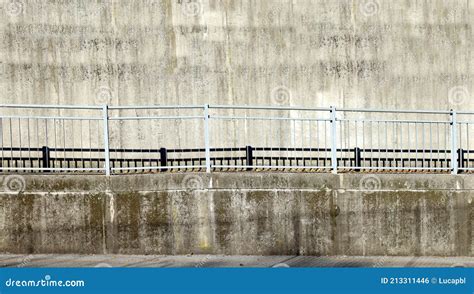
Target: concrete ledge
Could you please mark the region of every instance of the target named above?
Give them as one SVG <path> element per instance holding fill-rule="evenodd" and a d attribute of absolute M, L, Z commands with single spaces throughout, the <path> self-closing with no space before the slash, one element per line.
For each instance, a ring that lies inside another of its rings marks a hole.
<path fill-rule="evenodd" d="M 233 173 L 162 173 L 149 175 L 97 176 L 22 176 L 25 186 L 19 191 L 9 191 L 5 189 L 0 194 L 0 252 L 22 254 L 38 253 L 113 254 L 168 254 L 285 255 L 328 255 L 456 256 L 473 256 L 472 227 L 473 211 L 472 190 L 474 179 L 471 175 L 373 174 Z"/>
<path fill-rule="evenodd" d="M 54 192 L 67 191 L 72 192 L 95 191 L 163 191 L 176 190 L 180 191 L 189 189 L 189 185 L 193 185 L 197 190 L 230 189 L 315 189 L 319 190 L 332 189 L 342 189 L 359 190 L 364 187 L 379 190 L 474 190 L 474 176 L 470 175 L 424 174 L 379 174 L 345 173 L 336 175 L 327 173 L 298 173 L 231 172 L 227 173 L 167 173 L 132 175 L 123 175 L 107 177 L 100 175 L 33 175 L 21 176 L 26 181 L 25 192 Z"/>

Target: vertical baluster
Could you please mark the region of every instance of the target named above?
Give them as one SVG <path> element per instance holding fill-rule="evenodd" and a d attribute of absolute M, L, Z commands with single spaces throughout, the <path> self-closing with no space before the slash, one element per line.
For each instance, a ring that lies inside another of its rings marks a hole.
<path fill-rule="evenodd" d="M 3 127 L 4 122 L 3 124 L 4 119 L 1 116 L 0 119 L 0 135 L 1 153 L 0 168 L 2 168 L 3 170 L 4 164 L 4 157 L 5 159 L 4 150 L 4 144 Z M 4 171 L 2 170 L 0 170 L 0 171 Z"/>
<path fill-rule="evenodd" d="M 457 121 L 457 116 L 456 111 L 452 110 L 451 111 L 451 166 L 452 174 L 457 174 L 458 172 L 458 166 L 457 147 L 458 142 Z"/>
<path fill-rule="evenodd" d="M 336 118 L 336 109 L 335 107 L 331 107 L 331 142 L 332 140 L 331 149 L 331 155 L 332 153 L 331 159 L 332 167 L 332 171 L 335 175 L 337 172 L 337 139 Z"/>
<path fill-rule="evenodd" d="M 104 145 L 105 169 L 105 173 L 108 177 L 110 174 L 110 160 L 109 139 L 109 125 L 108 127 L 109 120 L 108 111 L 108 107 L 107 105 L 103 105 L 102 109 L 103 121 L 103 135 Z M 99 143 L 98 146 L 100 146 Z"/>
<path fill-rule="evenodd" d="M 410 129 L 410 122 L 408 122 L 407 125 L 407 146 L 408 154 L 407 152 L 408 162 L 408 167 L 410 167 L 412 166 L 411 153 L 411 146 Z"/>
<path fill-rule="evenodd" d="M 399 123 L 400 133 L 400 144 L 399 142 L 400 148 L 400 159 L 401 167 L 403 168 L 405 167 L 404 163 L 403 152 L 404 147 L 403 142 L 403 131 L 402 133 L 403 126 L 402 122 Z"/>
<path fill-rule="evenodd" d="M 466 169 L 469 169 L 469 165 L 470 161 L 469 159 L 470 155 L 469 154 L 470 150 L 469 133 L 469 124 L 470 123 L 466 122 L 466 142 L 467 140 L 466 153 L 467 161 L 466 165 Z"/>

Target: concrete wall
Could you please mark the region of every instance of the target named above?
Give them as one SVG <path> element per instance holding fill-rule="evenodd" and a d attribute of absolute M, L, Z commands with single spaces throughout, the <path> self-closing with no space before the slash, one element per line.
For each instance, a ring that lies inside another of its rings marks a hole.
<path fill-rule="evenodd" d="M 396 255 L 473 256 L 473 197 L 474 181 L 471 176 L 432 175 L 332 174 L 264 173 L 224 173 L 220 174 L 179 173 L 173 174 L 138 175 L 105 177 L 89 176 L 11 176 L 3 178 L 3 190 L 0 194 L 0 253 L 112 253 L 137 254 L 231 254 L 282 255 L 286 254 L 315 255 Z"/>
<path fill-rule="evenodd" d="M 235 104 L 324 106 L 409 109 L 474 109 L 474 100 L 470 99 L 473 88 L 473 24 L 474 6 L 471 0 L 396 1 L 382 0 L 280 0 L 276 1 L 182 0 L 85 0 L 75 1 L 1 0 L 0 9 L 0 103 L 145 105 L 150 104 Z M 111 122 L 111 146 L 119 148 L 151 147 L 203 147 L 202 123 L 170 121 L 155 123 Z M 258 121 L 252 124 L 230 122 L 217 125 L 211 143 L 216 147 L 255 145 L 315 146 L 315 142 L 287 144 L 310 139 L 294 131 L 304 126 L 285 124 L 265 125 Z M 80 144 L 72 140 L 82 137 L 87 141 L 92 138 L 92 147 L 100 147 L 102 141 L 86 132 L 78 134 L 79 124 L 63 126 L 56 120 L 60 128 L 66 128 L 66 135 L 59 134 L 58 140 L 68 147 Z M 32 122 L 41 134 L 45 133 L 45 122 Z M 350 126 L 346 132 L 360 133 L 361 128 Z M 395 138 L 393 144 L 399 147 L 406 139 Z M 44 135 L 38 139 L 38 147 L 47 143 Z M 316 127 L 308 124 L 305 129 L 316 133 Z M 279 134 L 268 137 L 269 132 Z M 5 120 L 5 130 L 10 127 Z"/>
<path fill-rule="evenodd" d="M 474 5 L 471 0 L 396 1 L 388 0 L 277 0 L 271 1 L 239 0 L 83 0 L 75 1 L 1 0 L 0 5 L 0 103 L 69 104 L 188 104 L 194 103 L 243 104 L 288 104 L 292 105 L 448 109 L 454 106 L 474 109 L 474 100 L 469 99 L 473 89 L 473 59 L 472 54 Z"/>

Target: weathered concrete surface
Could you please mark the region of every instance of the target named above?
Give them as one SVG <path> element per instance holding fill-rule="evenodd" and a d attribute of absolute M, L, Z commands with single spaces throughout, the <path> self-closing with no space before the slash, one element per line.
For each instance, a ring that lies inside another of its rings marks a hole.
<path fill-rule="evenodd" d="M 413 256 L 474 256 L 472 232 L 473 224 L 473 195 L 474 179 L 469 175 L 426 175 L 348 174 L 250 173 L 170 173 L 105 177 L 101 176 L 24 176 L 24 184 L 20 193 L 4 191 L 0 193 L 0 252 L 23 254 L 51 253 L 124 254 L 172 254 L 281 255 L 328 255 L 368 256 L 372 255 Z M 7 184 L 14 179 L 5 177 L 3 188 L 16 186 Z"/>
<path fill-rule="evenodd" d="M 78 0 L 45 1 L 31 0 L 0 0 L 0 103 L 125 105 L 176 104 L 287 105 L 407 109 L 474 109 L 474 99 L 470 99 L 474 88 L 473 40 L 474 6 L 471 0 L 338 0 L 274 0 L 270 1 L 230 0 Z M 204 147 L 202 121 L 162 121 L 158 122 L 110 121 L 110 147 L 115 148 L 142 148 L 146 146 L 174 148 Z M 324 138 L 314 126 L 303 126 L 319 137 L 316 143 L 297 132 L 302 126 L 282 123 L 270 125 L 257 122 L 214 121 L 210 144 L 215 147 L 271 146 L 291 142 L 290 147 L 314 147 Z M 85 125 L 82 133 L 78 134 L 79 126 L 56 121 L 57 127 L 67 130 L 56 139 L 69 147 L 79 147 L 79 137 L 88 142 L 92 139 L 92 147 L 102 147 L 103 140 L 96 139 L 94 122 L 91 136 Z M 57 133 L 46 135 L 44 121 L 32 120 L 32 126 L 39 132 L 37 147 L 51 144 Z M 413 131 L 410 138 L 398 138 L 398 133 L 389 129 L 388 136 L 394 140 L 392 147 L 405 148 L 401 143 L 415 140 Z M 27 111 L 27 114 L 58 115 L 78 115 L 79 111 Z M 10 143 L 8 134 L 4 134 L 5 146 L 28 142 L 26 137 L 19 139 L 15 133 Z M 140 115 L 177 115 L 177 110 L 160 112 L 138 111 Z M 180 115 L 194 115 L 198 112 L 181 111 Z M 436 130 L 444 139 L 446 130 Z M 350 127 L 347 132 L 356 133 L 357 128 Z M 136 116 L 137 112 L 127 112 L 123 115 Z M 447 117 L 429 118 L 447 121 Z M 9 128 L 8 121 L 4 119 L 5 129 Z M 23 120 L 24 137 L 27 122 Z M 1 114 L 14 113 L 3 109 Z M 101 115 L 83 111 L 87 115 Z"/>
<path fill-rule="evenodd" d="M 0 102 L 5 103 L 63 104 L 192 104 L 285 104 L 312 106 L 380 107 L 426 109 L 474 108 L 474 100 L 469 98 L 473 90 L 473 24 L 474 6 L 471 0 L 396 1 L 390 0 L 281 0 L 277 1 L 157 0 L 87 0 L 73 1 L 1 0 L 0 8 Z"/>
<path fill-rule="evenodd" d="M 273 267 L 277 268 L 294 267 L 474 267 L 474 257 L 411 257 L 389 256 L 276 256 L 252 256 L 194 255 L 179 256 L 147 255 L 120 255 L 116 254 L 102 255 L 72 255 L 68 254 L 54 255 L 37 254 L 33 255 L 10 255 L 0 255 L 0 267 L 35 268 L 98 267 L 159 267 L 174 268 L 183 267 L 192 268 L 247 267 Z"/>

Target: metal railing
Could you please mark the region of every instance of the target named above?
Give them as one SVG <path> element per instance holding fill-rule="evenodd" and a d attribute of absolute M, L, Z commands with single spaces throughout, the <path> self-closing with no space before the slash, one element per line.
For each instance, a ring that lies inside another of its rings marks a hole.
<path fill-rule="evenodd" d="M 106 106 L 0 105 L 0 171 L 5 173 L 18 172 L 43 173 L 103 173 L 107 175 L 125 173 L 168 171 L 201 171 L 266 170 L 324 172 L 359 172 L 363 171 L 398 172 L 450 172 L 454 174 L 474 170 L 474 142 L 470 135 L 474 121 L 469 121 L 474 112 L 454 111 L 373 110 L 329 107 L 325 108 L 205 105 L 165 106 Z"/>

